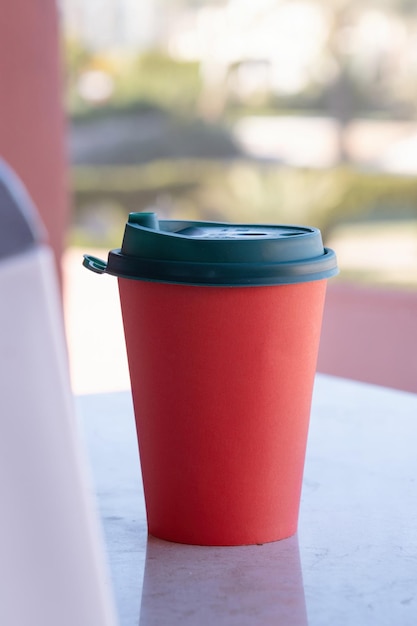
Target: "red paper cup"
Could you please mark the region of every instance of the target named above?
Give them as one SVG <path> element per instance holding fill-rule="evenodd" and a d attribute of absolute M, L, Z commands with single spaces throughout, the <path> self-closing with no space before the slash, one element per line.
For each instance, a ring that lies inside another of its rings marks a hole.
<path fill-rule="evenodd" d="M 326 273 L 334 272 L 334 267 L 313 275 L 315 280 L 302 280 L 288 284 L 250 285 L 180 284 L 165 280 L 123 277 L 119 271 L 119 286 L 137 429 L 149 531 L 154 536 L 175 542 L 205 545 L 238 545 L 270 542 L 291 536 L 296 532 L 312 395 L 326 287 Z"/>

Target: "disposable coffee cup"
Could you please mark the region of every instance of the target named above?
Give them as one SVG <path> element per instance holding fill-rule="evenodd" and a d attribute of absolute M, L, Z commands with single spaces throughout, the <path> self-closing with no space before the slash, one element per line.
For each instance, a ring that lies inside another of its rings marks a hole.
<path fill-rule="evenodd" d="M 238 545 L 271 542 L 288 537 L 296 533 L 311 404 L 327 279 L 338 273 L 335 252 L 323 246 L 320 230 L 304 226 L 232 224 L 196 221 L 160 220 L 152 213 L 134 213 L 129 216 L 121 249 L 109 251 L 107 263 L 86 254 L 83 264 L 94 272 L 116 275 L 118 279 L 142 470 L 149 534 L 173 542 L 204 545 Z"/>

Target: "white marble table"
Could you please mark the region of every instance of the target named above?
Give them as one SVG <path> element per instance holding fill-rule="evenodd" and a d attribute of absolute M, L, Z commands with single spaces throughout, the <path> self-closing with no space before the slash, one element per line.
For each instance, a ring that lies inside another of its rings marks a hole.
<path fill-rule="evenodd" d="M 77 398 L 77 404 L 86 438 L 105 535 L 121 626 L 204 625 L 363 626 L 415 626 L 417 622 L 417 396 L 318 374 L 314 395 L 298 535 L 287 540 L 260 546 L 214 548 L 186 546 L 148 538 L 131 399 L 128 392 Z"/>

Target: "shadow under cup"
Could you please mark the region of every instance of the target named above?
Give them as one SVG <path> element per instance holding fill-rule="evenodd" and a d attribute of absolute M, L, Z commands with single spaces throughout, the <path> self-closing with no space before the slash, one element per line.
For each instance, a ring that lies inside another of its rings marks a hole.
<path fill-rule="evenodd" d="M 149 533 L 172 542 L 206 545 L 238 545 L 271 542 L 291 536 L 296 532 L 311 402 L 327 280 L 338 272 L 334 252 L 323 247 L 319 230 L 301 226 L 219 224 L 211 222 L 158 221 L 155 214 L 130 214 L 121 249 L 109 252 L 108 263 L 86 256 L 84 264 L 97 273 L 107 272 L 118 277 L 144 487 Z"/>

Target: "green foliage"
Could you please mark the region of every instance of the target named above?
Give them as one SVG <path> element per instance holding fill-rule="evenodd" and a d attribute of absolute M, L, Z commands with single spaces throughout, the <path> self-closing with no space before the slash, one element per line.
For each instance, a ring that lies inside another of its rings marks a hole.
<path fill-rule="evenodd" d="M 417 6 L 415 0 L 339 0 L 332 3 L 324 0 L 315 0 L 322 8 L 327 21 L 327 31 L 316 67 L 310 69 L 308 81 L 296 93 L 276 92 L 271 85 L 252 91 L 239 93 L 232 86 L 239 83 L 238 72 L 245 63 L 256 61 L 259 53 L 253 52 L 254 59 L 243 57 L 230 65 L 226 79 L 215 86 L 205 85 L 203 98 L 199 63 L 176 60 L 169 56 L 169 50 L 151 50 L 138 54 L 116 47 L 98 52 L 86 49 L 85 45 L 73 37 L 67 36 L 64 42 L 64 61 L 67 77 L 67 102 L 70 113 L 80 115 L 88 113 L 143 106 L 161 108 L 177 114 L 195 114 L 198 110 L 207 114 L 235 118 L 249 113 L 262 114 L 286 110 L 297 111 L 321 111 L 334 116 L 342 121 L 357 117 L 383 116 L 409 118 L 415 115 L 415 60 L 411 52 L 413 48 L 413 34 L 416 28 Z M 396 46 L 386 46 L 368 56 L 362 45 L 353 48 L 348 39 L 360 26 L 362 15 L 373 8 L 396 19 L 402 26 L 404 40 Z M 83 99 L 78 92 L 79 80 L 83 73 L 97 70 L 108 74 L 113 81 L 114 93 L 104 101 L 93 104 Z M 174 17 L 189 5 L 204 6 L 203 0 L 171 0 L 170 11 Z M 262 20 L 274 7 L 266 6 L 259 14 Z M 216 104 L 206 106 L 211 99 Z M 265 63 L 271 60 L 266 54 Z"/>
<path fill-rule="evenodd" d="M 155 106 L 179 113 L 187 112 L 195 108 L 200 89 L 199 67 L 197 63 L 175 61 L 166 55 L 156 52 L 150 52 L 136 58 L 120 72 L 115 81 L 115 97 L 120 102 L 127 103 L 139 100 L 154 104 Z"/>
<path fill-rule="evenodd" d="M 67 78 L 67 104 L 70 114 L 78 116 L 117 110 L 152 108 L 161 108 L 177 114 L 187 114 L 196 108 L 201 86 L 198 63 L 178 61 L 161 52 L 151 51 L 136 56 L 123 55 L 119 56 L 108 53 L 94 54 L 86 49 L 76 40 L 67 39 L 64 52 Z M 106 101 L 98 104 L 90 103 L 82 99 L 77 89 L 78 81 L 83 72 L 99 70 L 109 75 L 113 82 L 113 93 Z"/>

